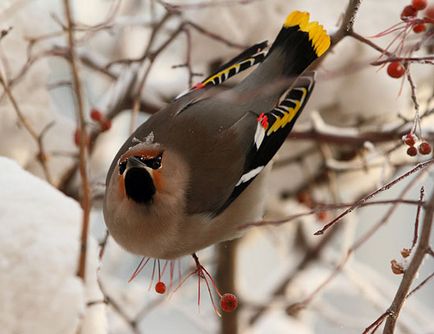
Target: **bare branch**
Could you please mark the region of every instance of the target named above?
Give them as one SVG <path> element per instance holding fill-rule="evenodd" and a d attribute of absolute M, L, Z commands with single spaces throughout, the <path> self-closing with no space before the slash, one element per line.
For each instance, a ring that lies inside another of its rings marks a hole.
<path fill-rule="evenodd" d="M 410 253 L 416 245 L 418 238 L 419 222 L 421 209 L 423 204 L 424 192 L 424 187 L 422 187 L 420 191 L 420 195 L 419 202 L 417 209 L 415 222 L 414 227 L 414 232 L 412 244 L 410 248 Z"/>
<path fill-rule="evenodd" d="M 331 36 L 332 45 L 336 44 L 345 37 L 350 35 L 353 30 L 354 21 L 358 10 L 361 4 L 362 0 L 350 0 L 346 10 L 343 16 L 343 19 L 339 29 Z"/>
<path fill-rule="evenodd" d="M 420 289 L 427 283 L 432 279 L 434 278 L 434 272 L 433 272 L 420 283 L 412 290 L 410 291 L 406 297 L 407 300 L 411 295 L 412 295 L 418 291 Z"/>
<path fill-rule="evenodd" d="M 426 210 L 420 235 L 420 239 L 415 251 L 414 255 L 409 265 L 404 274 L 400 285 L 396 293 L 391 305 L 388 310 L 388 314 L 383 333 L 386 334 L 393 334 L 399 314 L 409 293 L 411 285 L 415 278 L 424 258 L 430 247 L 429 243 L 430 239 L 434 215 L 434 192 L 428 202 L 430 202 Z"/>
<path fill-rule="evenodd" d="M 292 312 L 301 310 L 309 305 L 319 293 L 321 291 L 341 272 L 353 253 L 369 240 L 375 233 L 379 228 L 387 222 L 398 207 L 398 203 L 396 203 L 386 212 L 380 221 L 368 230 L 365 234 L 358 238 L 348 250 L 342 260 L 338 263 L 334 269 L 326 279 L 312 292 L 302 301 L 289 306 L 288 309 Z M 428 170 L 424 170 L 408 183 L 400 193 L 398 198 L 402 198 L 412 188 L 427 171 Z M 328 239 L 329 234 L 339 229 L 339 224 L 337 229 L 333 229 L 324 235 L 324 239 Z"/>
<path fill-rule="evenodd" d="M 45 176 L 48 182 L 53 184 L 52 177 L 47 164 L 48 156 L 45 150 L 43 143 L 43 137 L 45 133 L 49 130 L 54 123 L 52 122 L 45 126 L 40 135 L 37 134 L 33 127 L 24 115 L 21 110 L 9 86 L 5 81 L 2 75 L 0 75 L 0 83 L 3 88 L 6 95 L 11 103 L 14 110 L 19 120 L 20 124 L 22 124 L 27 131 L 36 143 L 38 148 L 37 159 L 40 163 L 42 167 Z"/>
<path fill-rule="evenodd" d="M 227 241 L 217 246 L 218 257 L 217 270 L 217 274 L 216 278 L 217 284 L 221 290 L 232 293 L 236 293 L 236 258 L 238 241 L 236 238 L 235 240 Z M 220 334 L 238 334 L 238 318 L 241 306 L 243 305 L 238 305 L 240 306 L 233 312 L 222 315 Z"/>
<path fill-rule="evenodd" d="M 73 81 L 73 85 L 77 106 L 78 129 L 80 132 L 79 159 L 79 169 L 81 178 L 82 196 L 81 204 L 83 211 L 83 218 L 80 242 L 80 252 L 77 271 L 77 275 L 84 280 L 85 276 L 88 234 L 90 217 L 91 203 L 91 198 L 89 182 L 87 171 L 87 140 L 88 136 L 86 128 L 83 99 L 80 80 L 78 72 L 77 61 L 75 52 L 74 37 L 74 25 L 69 0 L 64 0 L 65 17 L 67 21 L 68 41 L 70 56 L 70 62 Z"/>
<path fill-rule="evenodd" d="M 394 179 L 383 186 L 372 192 L 355 203 L 349 208 L 340 214 L 330 222 L 321 229 L 314 233 L 316 235 L 321 235 L 328 229 L 336 223 L 340 221 L 344 216 L 351 212 L 355 209 L 359 207 L 368 200 L 375 196 L 379 193 L 389 189 L 404 179 L 412 174 L 425 168 L 432 164 L 434 161 L 434 159 L 431 159 L 424 162 L 419 163 L 413 168 L 407 172 L 400 176 Z"/>

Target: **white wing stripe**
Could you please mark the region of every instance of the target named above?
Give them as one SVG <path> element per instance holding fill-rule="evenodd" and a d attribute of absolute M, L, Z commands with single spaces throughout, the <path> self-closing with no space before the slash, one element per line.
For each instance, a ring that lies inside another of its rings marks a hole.
<path fill-rule="evenodd" d="M 241 177 L 236 186 L 238 186 L 243 183 L 247 182 L 258 175 L 264 168 L 264 166 L 260 166 L 253 169 L 241 176 Z"/>
<path fill-rule="evenodd" d="M 260 145 L 261 145 L 265 135 L 265 130 L 262 125 L 258 122 L 255 134 L 254 140 L 256 147 L 257 150 L 259 150 Z"/>

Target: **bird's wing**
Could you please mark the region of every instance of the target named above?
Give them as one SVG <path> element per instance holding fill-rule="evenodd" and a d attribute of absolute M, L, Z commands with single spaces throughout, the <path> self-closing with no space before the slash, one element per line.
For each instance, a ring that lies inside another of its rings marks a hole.
<path fill-rule="evenodd" d="M 268 41 L 265 41 L 254 45 L 245 50 L 229 61 L 218 68 L 216 72 L 210 75 L 205 79 L 187 90 L 178 95 L 175 99 L 175 101 L 182 98 L 187 98 L 195 92 L 203 93 L 207 89 L 221 84 L 230 78 L 242 72 L 259 63 L 263 62 L 267 54 Z"/>
<path fill-rule="evenodd" d="M 207 213 L 216 217 L 237 198 L 264 168 L 278 150 L 289 133 L 307 101 L 314 86 L 314 74 L 303 74 L 310 64 L 327 51 L 330 45 L 330 39 L 323 27 L 316 22 L 309 22 L 309 14 L 296 11 L 287 16 L 282 28 L 261 64 L 246 78 L 233 88 L 205 98 L 202 96 L 179 113 L 177 128 L 188 128 L 196 134 L 179 146 L 191 167 L 191 182 L 187 194 L 187 209 L 189 213 Z M 238 59 L 230 63 L 220 72 L 204 81 L 209 83 L 218 84 L 229 75 L 234 65 L 240 63 Z M 190 147 L 186 150 L 187 143 L 194 143 L 194 147 Z M 188 121 L 179 126 L 181 118 Z M 177 135 L 178 142 L 181 135 Z M 248 55 L 252 52 L 246 51 Z"/>
<path fill-rule="evenodd" d="M 283 96 L 278 105 L 269 112 L 261 113 L 256 119 L 256 129 L 254 135 L 251 139 L 250 149 L 246 152 L 245 163 L 240 177 L 233 188 L 232 192 L 223 205 L 213 212 L 214 215 L 218 215 L 236 199 L 265 167 L 269 162 L 281 146 L 293 127 L 302 110 L 307 102 L 314 87 L 315 82 L 313 73 L 308 73 L 298 78 L 295 83 L 287 93 Z"/>

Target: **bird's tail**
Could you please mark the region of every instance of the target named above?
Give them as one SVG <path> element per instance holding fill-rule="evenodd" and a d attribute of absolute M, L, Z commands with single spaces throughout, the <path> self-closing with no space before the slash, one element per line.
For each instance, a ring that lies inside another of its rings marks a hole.
<path fill-rule="evenodd" d="M 284 86 L 287 88 L 291 85 L 291 79 L 295 80 L 310 64 L 326 52 L 330 45 L 330 38 L 324 28 L 317 22 L 309 22 L 310 15 L 306 12 L 294 11 L 288 15 L 281 29 L 262 64 L 238 87 L 242 90 L 249 89 L 253 89 L 271 83 L 280 79 L 289 80 Z"/>
<path fill-rule="evenodd" d="M 326 52 L 330 45 L 330 38 L 322 26 L 317 22 L 309 22 L 309 13 L 305 12 L 294 11 L 287 16 L 282 28 L 271 47 L 269 52 L 267 58 L 281 58 L 281 62 L 277 62 L 276 66 L 280 66 L 283 74 L 288 76 L 299 75 L 315 60 Z"/>

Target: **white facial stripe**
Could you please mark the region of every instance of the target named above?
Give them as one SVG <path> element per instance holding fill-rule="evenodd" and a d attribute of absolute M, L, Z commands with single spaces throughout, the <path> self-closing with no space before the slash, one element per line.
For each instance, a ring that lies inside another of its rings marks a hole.
<path fill-rule="evenodd" d="M 154 142 L 154 135 L 153 131 L 151 131 L 144 140 L 145 143 L 149 145 L 153 144 Z"/>
<path fill-rule="evenodd" d="M 242 176 L 236 185 L 237 186 L 238 186 L 243 183 L 247 182 L 259 174 L 264 168 L 264 166 L 259 166 L 252 170 L 251 170 L 243 175 Z"/>

